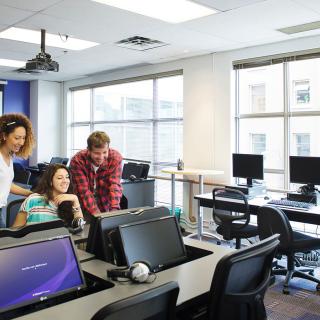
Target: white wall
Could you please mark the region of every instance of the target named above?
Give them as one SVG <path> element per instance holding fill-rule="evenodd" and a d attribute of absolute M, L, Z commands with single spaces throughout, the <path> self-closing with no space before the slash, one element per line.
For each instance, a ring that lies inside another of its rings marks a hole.
<path fill-rule="evenodd" d="M 32 122 L 36 138 L 36 147 L 30 159 L 30 164 L 35 166 L 38 162 L 49 161 L 52 156 L 58 156 L 62 155 L 60 138 L 62 138 L 61 132 L 62 126 L 62 110 L 61 83 L 56 82 L 36 80 L 37 81 L 31 81 L 30 86 L 30 118 Z"/>

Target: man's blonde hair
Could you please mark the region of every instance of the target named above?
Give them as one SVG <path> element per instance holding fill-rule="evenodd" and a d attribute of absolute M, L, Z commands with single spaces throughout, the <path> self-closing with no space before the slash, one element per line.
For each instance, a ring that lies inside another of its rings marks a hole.
<path fill-rule="evenodd" d="M 95 131 L 90 134 L 87 140 L 87 148 L 91 151 L 93 147 L 97 148 L 101 148 L 105 147 L 106 143 L 109 147 L 110 143 L 110 137 L 103 131 Z"/>

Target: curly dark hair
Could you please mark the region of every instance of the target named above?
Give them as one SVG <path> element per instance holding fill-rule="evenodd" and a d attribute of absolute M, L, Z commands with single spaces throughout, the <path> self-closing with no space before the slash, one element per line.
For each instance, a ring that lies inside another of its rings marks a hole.
<path fill-rule="evenodd" d="M 20 127 L 24 127 L 26 131 L 26 136 L 24 145 L 22 147 L 16 154 L 19 157 L 26 159 L 31 155 L 33 147 L 35 146 L 35 140 L 31 122 L 25 115 L 18 113 L 11 113 L 0 116 L 0 147 L 5 143 L 5 138 L 17 128 Z"/>
<path fill-rule="evenodd" d="M 71 179 L 71 175 L 69 169 L 65 165 L 61 164 L 50 164 L 47 168 L 41 177 L 37 186 L 33 191 L 42 195 L 45 196 L 47 203 L 49 200 L 53 200 L 53 193 L 52 182 L 54 174 L 60 169 L 64 169 L 67 171 L 70 178 L 70 184 L 68 189 L 66 193 L 73 194 L 73 189 Z M 58 207 L 58 217 L 65 221 L 67 225 L 70 225 L 73 219 L 73 210 L 71 201 L 63 201 Z"/>

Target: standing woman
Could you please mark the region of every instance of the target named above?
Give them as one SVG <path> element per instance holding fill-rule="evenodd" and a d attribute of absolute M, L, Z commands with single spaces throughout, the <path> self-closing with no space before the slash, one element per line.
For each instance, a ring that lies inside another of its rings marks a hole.
<path fill-rule="evenodd" d="M 13 157 L 16 156 L 26 159 L 30 156 L 35 144 L 31 121 L 27 117 L 22 114 L 17 114 L 14 113 L 10 114 L 5 114 L 0 117 L 0 227 L 4 226 L 1 209 L 6 206 L 8 197 L 10 192 L 18 195 L 27 196 L 31 194 L 32 192 L 17 185 L 12 182 L 14 177 L 13 162 Z"/>

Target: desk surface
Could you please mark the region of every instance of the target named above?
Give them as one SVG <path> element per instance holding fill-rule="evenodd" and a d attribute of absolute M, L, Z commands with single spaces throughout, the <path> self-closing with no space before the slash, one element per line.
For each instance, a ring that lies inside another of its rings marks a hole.
<path fill-rule="evenodd" d="M 288 208 L 280 207 L 286 214 L 290 220 L 299 222 L 320 225 L 320 205 L 314 206 L 308 210 L 301 210 L 298 208 Z M 250 213 L 257 214 L 258 207 L 265 205 L 272 199 L 279 199 L 284 196 L 284 194 L 272 192 L 267 195 L 271 198 L 267 200 L 263 198 L 265 196 L 257 197 L 253 198 L 248 201 L 250 208 Z M 199 200 L 200 206 L 212 208 L 212 193 L 205 193 L 207 194 L 195 195 L 195 199 Z M 223 202 L 232 202 L 236 204 L 241 201 L 239 200 L 227 198 L 217 197 L 217 199 L 223 206 Z"/>
<path fill-rule="evenodd" d="M 219 175 L 224 174 L 224 171 L 218 170 L 212 170 L 193 168 L 186 168 L 183 170 L 179 170 L 175 167 L 168 167 L 170 168 L 165 168 L 161 170 L 164 173 L 174 174 L 189 175 Z"/>
<path fill-rule="evenodd" d="M 181 305 L 186 302 L 209 291 L 212 279 L 216 265 L 220 259 L 233 249 L 185 238 L 184 241 L 186 244 L 213 251 L 213 254 L 204 257 L 181 265 L 158 273 L 156 280 L 152 283 L 135 284 L 130 282 L 126 283 L 115 283 L 114 287 L 100 292 L 34 313 L 16 319 L 33 320 L 41 320 L 45 319 L 49 320 L 53 319 L 58 320 L 72 319 L 77 320 L 87 320 L 91 318 L 97 310 L 108 304 L 142 292 L 170 281 L 178 281 L 180 289 L 177 305 Z M 114 266 L 100 260 L 91 260 L 82 264 L 83 270 L 95 275 L 107 281 L 106 270 L 114 268 Z"/>

